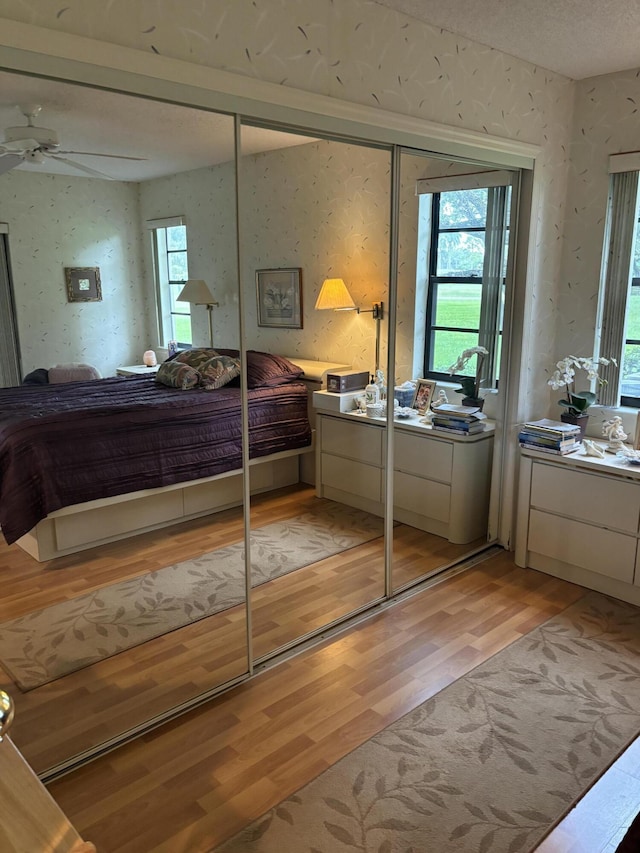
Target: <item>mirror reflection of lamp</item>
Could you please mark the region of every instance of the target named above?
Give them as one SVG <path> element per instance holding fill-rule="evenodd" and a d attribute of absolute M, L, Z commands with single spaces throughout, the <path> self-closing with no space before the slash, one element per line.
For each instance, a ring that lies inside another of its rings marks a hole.
<path fill-rule="evenodd" d="M 213 307 L 217 307 L 219 304 L 214 298 L 208 286 L 204 280 L 189 279 L 185 282 L 184 286 L 178 295 L 176 301 L 181 302 L 185 302 L 196 305 L 206 305 L 209 315 L 210 345 L 213 349 L 213 318 L 212 313 Z"/>
<path fill-rule="evenodd" d="M 380 358 L 380 323 L 384 316 L 383 302 L 374 302 L 372 309 L 360 309 L 354 302 L 343 280 L 338 277 L 324 280 L 315 305 L 315 310 L 355 311 L 359 313 L 371 313 L 376 323 L 375 366 L 375 370 L 378 371 Z"/>

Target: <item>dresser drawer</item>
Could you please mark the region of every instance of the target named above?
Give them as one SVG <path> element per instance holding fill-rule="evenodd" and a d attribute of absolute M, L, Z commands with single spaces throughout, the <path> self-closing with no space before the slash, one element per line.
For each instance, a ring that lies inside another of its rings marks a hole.
<path fill-rule="evenodd" d="M 640 489 L 638 484 L 540 463 L 533 463 L 531 488 L 531 507 L 560 514 L 597 525 L 636 534 L 640 516 Z"/>
<path fill-rule="evenodd" d="M 382 486 L 382 469 L 374 466 L 323 453 L 321 465 L 321 484 L 326 486 L 376 502 L 381 502 L 383 493 Z"/>
<path fill-rule="evenodd" d="M 453 458 L 453 446 L 451 442 L 434 439 L 426 435 L 414 435 L 395 430 L 395 456 L 394 465 L 395 469 L 447 483 L 451 483 Z"/>
<path fill-rule="evenodd" d="M 321 452 L 337 455 L 381 466 L 383 457 L 383 429 L 363 422 L 351 422 L 334 418 L 322 417 L 321 434 Z"/>
<path fill-rule="evenodd" d="M 394 474 L 394 506 L 407 510 L 425 517 L 448 523 L 450 515 L 450 486 L 397 471 Z"/>
<path fill-rule="evenodd" d="M 532 552 L 615 579 L 629 583 L 633 582 L 637 541 L 635 537 L 552 515 L 532 509 L 530 513 L 528 550 Z"/>

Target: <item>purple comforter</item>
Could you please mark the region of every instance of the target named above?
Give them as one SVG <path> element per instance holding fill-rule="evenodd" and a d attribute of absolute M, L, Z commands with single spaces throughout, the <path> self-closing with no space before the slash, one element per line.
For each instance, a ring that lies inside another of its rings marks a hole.
<path fill-rule="evenodd" d="M 161 386 L 149 377 L 131 377 L 53 385 L 0 389 L 0 524 L 7 543 L 14 542 L 48 514 L 63 507 L 105 497 L 197 479 L 242 468 L 240 389 L 227 387 L 212 391 L 197 389 L 186 391 Z M 250 457 L 257 457 L 310 444 L 311 432 L 307 414 L 307 389 L 303 383 L 293 382 L 276 387 L 249 390 Z"/>

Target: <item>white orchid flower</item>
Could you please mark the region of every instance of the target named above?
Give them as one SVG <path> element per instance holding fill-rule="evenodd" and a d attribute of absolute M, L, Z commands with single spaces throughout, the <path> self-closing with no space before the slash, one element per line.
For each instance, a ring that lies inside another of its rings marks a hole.
<path fill-rule="evenodd" d="M 462 371 L 470 359 L 475 355 L 484 357 L 484 356 L 488 355 L 488 350 L 481 346 L 476 346 L 463 351 L 458 358 L 455 363 L 448 368 L 448 373 L 451 375 Z"/>

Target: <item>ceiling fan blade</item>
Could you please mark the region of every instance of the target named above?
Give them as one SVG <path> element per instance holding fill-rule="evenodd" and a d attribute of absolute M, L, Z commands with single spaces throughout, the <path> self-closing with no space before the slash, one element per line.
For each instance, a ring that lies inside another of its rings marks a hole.
<path fill-rule="evenodd" d="M 56 154 L 69 154 L 74 155 L 95 156 L 134 161 L 146 161 L 148 158 L 126 156 L 95 152 L 77 151 L 66 150 L 62 151 L 57 151 Z"/>
<path fill-rule="evenodd" d="M 110 176 L 63 157 L 56 154 L 46 154 L 50 158 L 66 164 L 93 177 L 97 177 L 103 179 L 116 180 Z"/>
<path fill-rule="evenodd" d="M 40 148 L 39 143 L 35 140 L 30 138 L 20 139 L 21 140 L 9 141 L 0 143 L 0 153 L 13 153 L 18 154 L 26 151 L 30 151 Z"/>
<path fill-rule="evenodd" d="M 18 154 L 8 152 L 0 156 L 0 175 L 9 171 L 19 165 L 23 162 L 23 157 Z"/>

